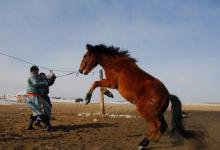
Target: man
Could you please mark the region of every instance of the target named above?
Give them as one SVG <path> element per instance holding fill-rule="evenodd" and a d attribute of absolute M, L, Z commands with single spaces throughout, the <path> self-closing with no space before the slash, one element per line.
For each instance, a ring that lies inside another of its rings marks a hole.
<path fill-rule="evenodd" d="M 46 129 L 48 132 L 50 129 L 50 123 L 48 118 L 45 113 L 44 109 L 44 105 L 45 106 L 49 104 L 43 99 L 44 94 L 42 94 L 42 88 L 48 86 L 48 81 L 44 80 L 45 81 L 40 80 L 40 78 L 38 74 L 39 70 L 40 69 L 36 66 L 32 66 L 30 69 L 30 72 L 31 74 L 27 81 L 27 104 L 29 105 L 33 112 L 30 117 L 29 125 L 28 126 L 28 130 L 32 130 L 33 128 L 33 124 L 35 120 L 39 119 L 43 122 L 45 123 Z"/>
<path fill-rule="evenodd" d="M 50 100 L 50 97 L 48 96 L 49 92 L 49 86 L 52 86 L 54 84 L 56 77 L 54 73 L 53 72 L 50 76 L 46 76 L 46 74 L 44 73 L 40 73 L 39 75 L 40 81 L 44 82 L 44 81 L 48 82 L 48 86 L 45 86 L 41 88 L 41 92 L 42 96 L 46 102 L 48 104 L 44 105 L 43 104 L 43 108 L 45 112 L 45 114 L 48 120 L 48 122 L 51 128 L 50 120 L 51 118 L 51 114 L 52 104 Z M 37 126 L 41 126 L 40 124 L 41 120 L 37 120 L 35 124 Z"/>

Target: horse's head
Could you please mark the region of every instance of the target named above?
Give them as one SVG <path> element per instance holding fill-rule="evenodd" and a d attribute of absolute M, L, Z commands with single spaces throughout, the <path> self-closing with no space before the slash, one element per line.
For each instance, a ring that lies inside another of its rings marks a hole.
<path fill-rule="evenodd" d="M 79 71 L 80 73 L 84 73 L 86 75 L 94 68 L 96 67 L 98 63 L 97 60 L 98 59 L 97 54 L 96 54 L 93 46 L 89 44 L 87 44 L 86 47 L 87 51 L 84 56 L 81 62 Z"/>

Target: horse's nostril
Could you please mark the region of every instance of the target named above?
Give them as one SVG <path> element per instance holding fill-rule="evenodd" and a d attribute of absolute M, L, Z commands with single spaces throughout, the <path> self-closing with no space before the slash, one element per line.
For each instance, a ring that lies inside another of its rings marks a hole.
<path fill-rule="evenodd" d="M 79 68 L 79 73 L 83 74 L 82 73 L 84 72 L 80 69 Z"/>

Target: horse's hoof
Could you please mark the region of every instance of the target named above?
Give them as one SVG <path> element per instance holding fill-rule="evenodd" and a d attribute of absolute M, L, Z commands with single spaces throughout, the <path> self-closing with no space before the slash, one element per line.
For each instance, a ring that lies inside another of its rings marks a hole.
<path fill-rule="evenodd" d="M 150 141 L 148 138 L 144 138 L 139 144 L 139 150 L 144 150 L 146 147 L 147 146 L 149 145 Z"/>
<path fill-rule="evenodd" d="M 85 105 L 89 104 L 90 102 L 91 101 L 86 99 L 85 101 Z"/>
<path fill-rule="evenodd" d="M 109 91 L 107 89 L 104 93 L 105 95 L 111 98 L 114 98 L 113 94 Z"/>
<path fill-rule="evenodd" d="M 144 150 L 144 146 L 138 146 L 138 150 Z"/>
<path fill-rule="evenodd" d="M 91 95 L 90 93 L 86 95 L 85 101 L 85 105 L 89 104 L 91 99 L 92 93 Z"/>

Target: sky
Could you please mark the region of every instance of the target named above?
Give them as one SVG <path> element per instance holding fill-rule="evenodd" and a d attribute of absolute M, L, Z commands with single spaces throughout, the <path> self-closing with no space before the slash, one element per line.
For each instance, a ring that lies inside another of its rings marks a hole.
<path fill-rule="evenodd" d="M 103 43 L 107 45 L 112 45 L 129 50 L 131 56 L 138 60 L 137 64 L 144 70 L 162 81 L 166 86 L 170 93 L 178 95 L 183 102 L 220 102 L 220 27 L 220 0 L 214 0 L 138 0 L 75 0 L 71 1 L 67 0 L 0 0 L 0 52 L 15 56 L 48 68 L 57 69 L 78 71 L 80 63 L 84 53 L 86 52 L 85 47 L 87 43 L 94 45 Z M 0 55 L 0 93 L 16 93 L 26 89 L 27 79 L 29 75 L 29 65 Z M 74 75 L 58 78 L 55 84 L 51 89 L 50 96 L 75 97 L 84 97 L 90 87 L 92 82 L 99 79 L 99 75 L 96 73 L 85 76 L 83 75 L 78 76 Z M 124 100 L 116 90 L 112 90 L 115 96 L 115 100 Z M 92 99 L 97 100 L 99 96 L 99 91 L 97 88 Z M 101 68 L 98 67 L 93 70 L 96 72 Z M 63 73 L 57 72 L 58 76 Z M 46 69 L 42 71 L 47 73 Z"/>

